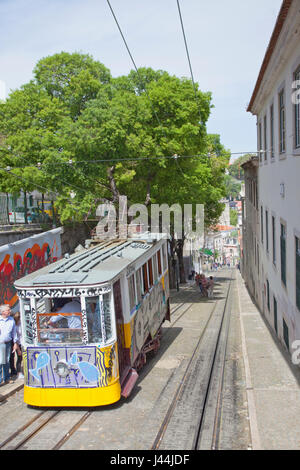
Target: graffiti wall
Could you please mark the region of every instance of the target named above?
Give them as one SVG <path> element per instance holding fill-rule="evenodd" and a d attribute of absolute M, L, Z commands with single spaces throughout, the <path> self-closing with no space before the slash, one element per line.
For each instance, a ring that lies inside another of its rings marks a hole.
<path fill-rule="evenodd" d="M 58 228 L 6 245 L 0 247 L 0 304 L 6 303 L 16 310 L 18 302 L 17 294 L 13 284 L 16 280 L 41 268 L 49 264 L 58 260 L 61 256 L 61 240 L 60 236 L 62 232 L 62 228 Z"/>

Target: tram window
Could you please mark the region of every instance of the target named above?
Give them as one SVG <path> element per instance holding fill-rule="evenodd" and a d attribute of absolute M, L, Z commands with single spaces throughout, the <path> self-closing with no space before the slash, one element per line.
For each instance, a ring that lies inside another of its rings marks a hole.
<path fill-rule="evenodd" d="M 160 249 L 157 253 L 158 270 L 159 276 L 162 274 L 161 258 L 161 254 Z"/>
<path fill-rule="evenodd" d="M 129 298 L 130 304 L 130 311 L 131 313 L 134 308 L 135 310 L 136 302 L 136 296 L 135 281 L 135 277 L 133 273 L 128 279 Z"/>
<path fill-rule="evenodd" d="M 34 334 L 34 322 L 33 313 L 31 309 L 30 300 L 26 298 L 23 302 L 23 315 L 25 326 L 25 330 L 24 339 L 25 343 L 29 344 L 33 344 Z"/>
<path fill-rule="evenodd" d="M 157 261 L 156 256 L 153 256 L 152 260 L 153 270 L 153 278 L 154 282 L 157 281 L 158 277 Z"/>
<path fill-rule="evenodd" d="M 108 293 L 103 295 L 103 307 L 104 319 L 105 327 L 106 341 L 110 340 L 112 336 L 112 328 L 111 309 L 111 295 L 112 294 Z"/>
<path fill-rule="evenodd" d="M 138 269 L 136 272 L 136 277 L 137 295 L 137 302 L 139 305 L 142 299 L 143 293 L 144 293 L 143 288 L 142 278 L 141 269 Z"/>
<path fill-rule="evenodd" d="M 143 286 L 144 294 L 148 292 L 149 291 L 148 276 L 147 267 L 147 263 L 143 265 Z"/>
<path fill-rule="evenodd" d="M 164 245 L 162 246 L 163 262 L 163 270 L 165 271 L 167 268 L 167 261 L 166 250 L 166 246 Z"/>
<path fill-rule="evenodd" d="M 102 333 L 101 324 L 100 311 L 99 296 L 96 297 L 86 298 L 87 324 L 88 326 L 88 341 L 92 343 L 102 342 Z"/>
<path fill-rule="evenodd" d="M 152 260 L 151 258 L 148 262 L 149 279 L 149 287 L 151 288 L 153 285 L 153 273 L 152 264 Z"/>
<path fill-rule="evenodd" d="M 79 299 L 64 298 L 57 302 L 58 299 L 53 300 L 49 299 L 42 299 L 37 301 L 37 324 L 38 342 L 47 344 L 54 343 L 81 343 L 83 332 L 82 327 L 81 304 Z"/>

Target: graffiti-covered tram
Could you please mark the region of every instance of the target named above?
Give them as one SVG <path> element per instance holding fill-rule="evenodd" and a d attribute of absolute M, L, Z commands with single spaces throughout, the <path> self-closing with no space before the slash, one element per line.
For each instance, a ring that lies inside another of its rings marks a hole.
<path fill-rule="evenodd" d="M 138 377 L 138 370 L 146 362 L 146 352 L 159 347 L 160 330 L 163 322 L 170 319 L 167 243 L 165 239 L 139 239 L 97 242 L 94 246 L 39 270 L 14 282 L 19 296 L 24 350 L 24 401 L 29 405 L 45 407 L 57 406 L 64 407 L 107 405 L 129 395 Z"/>

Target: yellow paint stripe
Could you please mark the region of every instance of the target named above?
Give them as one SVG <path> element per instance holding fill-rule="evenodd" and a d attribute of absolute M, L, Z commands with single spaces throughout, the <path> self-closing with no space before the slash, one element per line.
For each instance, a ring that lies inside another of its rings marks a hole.
<path fill-rule="evenodd" d="M 116 383 L 110 386 L 101 388 L 62 389 L 36 388 L 24 386 L 24 402 L 32 406 L 49 407 L 69 407 L 92 406 L 103 406 L 117 402 L 121 396 L 121 388 L 118 380 Z"/>

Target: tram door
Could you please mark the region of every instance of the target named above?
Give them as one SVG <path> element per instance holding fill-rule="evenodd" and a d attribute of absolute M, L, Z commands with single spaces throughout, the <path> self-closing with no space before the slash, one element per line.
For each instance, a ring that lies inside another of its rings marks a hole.
<path fill-rule="evenodd" d="M 119 364 L 119 368 L 120 380 L 122 380 L 122 376 L 126 368 L 126 367 L 130 365 L 130 361 L 128 356 L 128 352 L 125 347 L 125 341 L 124 320 L 122 306 L 122 299 L 120 279 L 113 285 L 113 289 L 115 312 L 116 317 L 117 335 L 118 352 Z"/>

